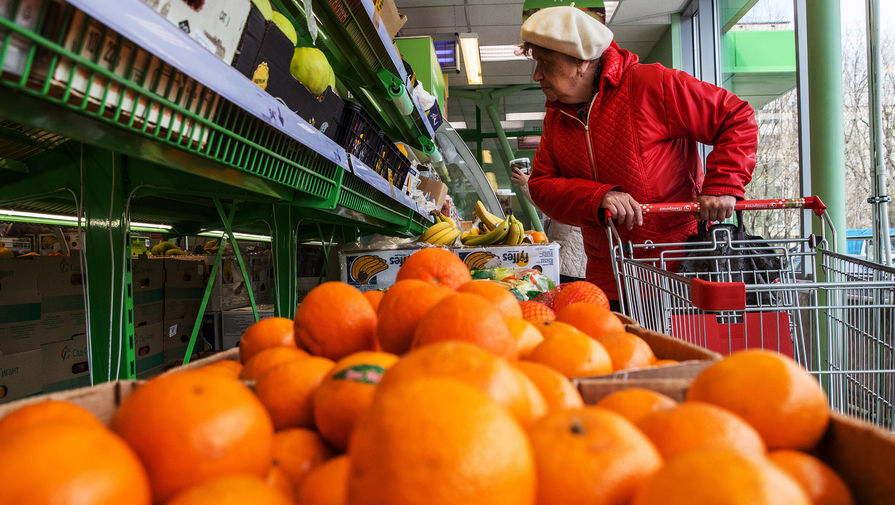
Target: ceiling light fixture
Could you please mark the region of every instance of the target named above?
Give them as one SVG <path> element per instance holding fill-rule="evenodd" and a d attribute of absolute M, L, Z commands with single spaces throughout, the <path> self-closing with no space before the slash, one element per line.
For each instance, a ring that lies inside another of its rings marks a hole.
<path fill-rule="evenodd" d="M 0 220 L 62 226 L 78 226 L 78 218 L 74 216 L 38 213 L 0 209 Z M 130 228 L 141 231 L 157 231 L 161 232 L 170 230 L 174 227 L 170 225 L 136 222 L 130 222 Z"/>
<path fill-rule="evenodd" d="M 508 121 L 525 121 L 529 120 L 534 121 L 538 121 L 543 120 L 545 116 L 545 112 L 518 112 L 516 113 L 507 113 L 505 119 Z"/>
<path fill-rule="evenodd" d="M 478 36 L 477 33 L 461 33 L 458 37 L 463 57 L 468 85 L 479 85 L 483 84 L 481 61 L 479 50 Z"/>
<path fill-rule="evenodd" d="M 521 49 L 518 45 L 511 44 L 507 45 L 493 45 L 481 46 L 480 48 L 481 62 L 491 62 L 508 61 L 527 60 L 526 56 L 522 54 Z"/>
<path fill-rule="evenodd" d="M 267 242 L 271 242 L 271 237 L 266 235 L 259 235 L 242 233 L 238 232 L 234 232 L 233 235 L 236 239 L 254 241 Z M 198 236 L 213 237 L 220 237 L 225 233 L 221 230 L 210 230 L 212 231 L 201 232 L 197 234 Z"/>
<path fill-rule="evenodd" d="M 465 129 L 467 129 L 467 123 L 462 121 L 450 121 L 449 123 L 451 127 L 452 127 L 456 130 Z"/>
<path fill-rule="evenodd" d="M 619 0 L 604 0 L 605 14 L 606 24 L 608 24 L 612 19 L 617 9 L 619 4 Z"/>
<path fill-rule="evenodd" d="M 505 129 L 518 129 L 524 127 L 524 121 L 516 120 L 509 120 L 500 122 L 501 126 Z"/>

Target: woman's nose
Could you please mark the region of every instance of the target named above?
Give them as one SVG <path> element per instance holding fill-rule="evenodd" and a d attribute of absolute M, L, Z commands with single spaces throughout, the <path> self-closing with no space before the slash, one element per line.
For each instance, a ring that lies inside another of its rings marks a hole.
<path fill-rule="evenodd" d="M 536 82 L 538 82 L 543 79 L 543 73 L 540 65 L 536 63 L 534 69 L 532 76 L 532 79 Z"/>

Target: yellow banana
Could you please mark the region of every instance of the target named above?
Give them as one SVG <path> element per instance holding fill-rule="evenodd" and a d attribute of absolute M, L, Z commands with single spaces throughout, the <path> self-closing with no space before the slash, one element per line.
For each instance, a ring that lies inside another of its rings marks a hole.
<path fill-rule="evenodd" d="M 448 232 L 444 234 L 439 236 L 437 240 L 432 243 L 435 245 L 440 245 L 451 246 L 455 243 L 457 239 L 460 234 L 460 230 L 457 228 L 451 228 Z"/>
<path fill-rule="evenodd" d="M 498 223 L 498 225 L 491 231 L 487 233 L 468 237 L 464 244 L 469 246 L 490 245 L 498 243 L 504 240 L 509 232 L 510 223 L 510 219 L 506 218 Z"/>
<path fill-rule="evenodd" d="M 479 220 L 484 224 L 488 231 L 492 231 L 499 226 L 501 219 L 487 210 L 484 205 L 480 200 L 477 200 L 475 207 L 475 213 Z"/>
<path fill-rule="evenodd" d="M 464 261 L 470 270 L 477 270 L 485 268 L 491 260 L 497 257 L 495 254 L 487 251 L 476 251 L 466 256 Z"/>
<path fill-rule="evenodd" d="M 441 220 L 450 223 L 452 227 L 458 228 L 457 227 L 457 225 L 455 221 L 450 217 L 444 214 L 440 213 L 439 214 Z"/>
<path fill-rule="evenodd" d="M 441 241 L 453 234 L 453 231 L 460 231 L 455 228 L 451 227 L 447 225 L 438 232 L 427 239 L 427 242 L 434 245 L 440 245 Z M 456 236 L 453 238 L 456 239 Z"/>
<path fill-rule="evenodd" d="M 441 232 L 447 229 L 452 227 L 449 223 L 441 221 L 431 226 L 420 236 L 419 241 L 430 242 L 431 238 Z"/>
<path fill-rule="evenodd" d="M 502 243 L 505 245 L 518 245 L 521 241 L 524 235 L 524 230 L 522 224 L 512 214 L 508 216 L 510 223 L 509 231 Z"/>

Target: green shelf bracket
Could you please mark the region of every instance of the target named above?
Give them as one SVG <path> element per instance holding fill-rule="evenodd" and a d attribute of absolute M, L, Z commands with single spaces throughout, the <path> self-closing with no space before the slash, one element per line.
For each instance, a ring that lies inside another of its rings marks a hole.
<path fill-rule="evenodd" d="M 293 206 L 282 204 L 272 204 L 272 254 L 274 281 L 274 307 L 276 316 L 292 318 L 298 302 L 297 297 L 296 280 L 298 271 L 297 256 L 297 209 Z"/>
<path fill-rule="evenodd" d="M 85 146 L 82 167 L 84 184 L 83 188 L 84 199 L 83 204 L 86 226 L 84 245 L 85 273 L 88 303 L 87 309 L 89 330 L 90 371 L 93 384 L 128 377 L 128 371 L 134 368 L 133 343 L 133 313 L 124 314 L 125 307 L 133 305 L 124 301 L 132 296 L 127 288 L 131 283 L 130 270 L 124 266 L 128 260 L 126 209 L 127 198 L 125 178 L 126 157 L 111 151 Z"/>
<path fill-rule="evenodd" d="M 232 217 L 228 219 L 220 200 L 217 198 L 213 199 L 216 208 L 225 228 L 225 231 L 228 236 L 231 243 L 247 289 L 247 292 L 255 321 L 257 322 L 259 318 L 252 288 L 251 287 L 251 279 L 248 273 L 241 253 L 239 249 L 237 240 L 234 235 L 232 229 Z M 235 214 L 235 210 L 237 206 L 237 202 L 232 202 L 231 213 Z"/>
<path fill-rule="evenodd" d="M 227 236 L 226 232 L 221 235 L 219 245 L 212 268 L 209 275 L 200 305 L 197 316 L 192 329 L 190 338 L 183 361 L 183 365 L 189 363 L 201 326 L 210 296 L 213 290 L 215 280 L 221 264 L 222 254 L 227 242 Z M 228 219 L 232 219 L 235 212 L 235 206 L 234 204 Z"/>
<path fill-rule="evenodd" d="M 421 147 L 422 152 L 427 155 L 432 155 L 436 150 L 435 144 L 433 140 L 425 136 L 419 136 L 418 141 Z"/>

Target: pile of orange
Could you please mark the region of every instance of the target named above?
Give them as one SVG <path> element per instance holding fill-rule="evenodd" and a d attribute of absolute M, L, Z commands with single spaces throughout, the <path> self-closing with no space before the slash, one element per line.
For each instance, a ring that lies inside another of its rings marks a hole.
<path fill-rule="evenodd" d="M 466 265 L 451 252 L 432 247 L 409 257 L 392 288 L 371 297 L 343 283 L 325 283 L 309 292 L 292 319 L 272 318 L 257 322 L 242 335 L 239 361 L 222 361 L 194 370 L 169 373 L 144 383 L 122 401 L 107 427 L 87 410 L 65 402 L 38 402 L 19 409 L 0 420 L 0 503 L 111 503 L 191 505 L 246 503 L 317 505 L 401 505 L 700 504 L 718 503 L 851 505 L 849 490 L 831 469 L 805 452 L 816 445 L 830 418 L 826 400 L 816 381 L 789 359 L 763 350 L 737 353 L 705 369 L 695 380 L 684 403 L 649 390 L 627 389 L 608 396 L 588 407 L 569 379 L 658 364 L 648 344 L 630 332 L 587 286 L 568 286 L 557 310 L 519 302 L 498 283 L 471 280 Z"/>

